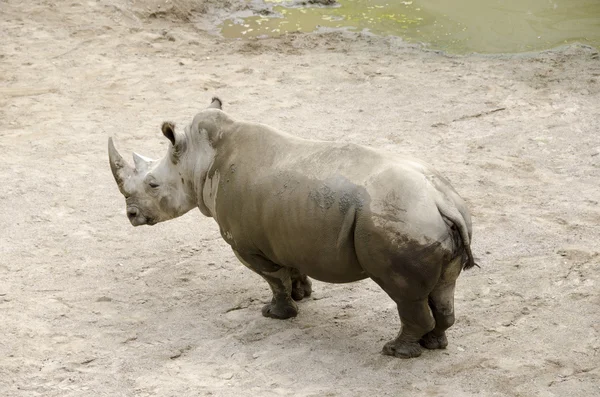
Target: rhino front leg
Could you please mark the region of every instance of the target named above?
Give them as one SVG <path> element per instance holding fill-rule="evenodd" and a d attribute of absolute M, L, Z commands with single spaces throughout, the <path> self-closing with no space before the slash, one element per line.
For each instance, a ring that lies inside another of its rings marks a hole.
<path fill-rule="evenodd" d="M 258 274 L 266 280 L 270 287 L 273 293 L 273 297 L 270 303 L 266 304 L 262 309 L 263 316 L 279 319 L 285 319 L 297 316 L 298 310 L 297 306 L 292 297 L 293 288 L 292 277 L 293 269 L 280 266 L 258 255 L 241 253 L 234 250 L 235 254 L 244 265 Z"/>

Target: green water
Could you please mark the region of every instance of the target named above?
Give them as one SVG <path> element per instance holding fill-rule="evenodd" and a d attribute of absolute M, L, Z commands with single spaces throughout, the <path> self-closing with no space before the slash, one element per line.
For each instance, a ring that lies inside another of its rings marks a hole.
<path fill-rule="evenodd" d="M 313 32 L 321 27 L 346 28 L 356 31 L 366 30 L 377 35 L 391 35 L 398 36 L 409 42 L 426 43 L 429 47 L 455 53 L 510 53 L 542 50 L 574 42 L 600 47 L 600 0 L 420 0 L 404 1 L 382 0 L 338 0 L 339 5 L 335 7 L 315 7 L 287 8 L 277 4 L 273 6 L 274 15 L 249 17 L 240 21 L 226 20 L 221 26 L 223 36 L 231 38 L 277 36 L 287 32 Z M 267 0 L 266 3 L 283 3 L 276 0 Z"/>

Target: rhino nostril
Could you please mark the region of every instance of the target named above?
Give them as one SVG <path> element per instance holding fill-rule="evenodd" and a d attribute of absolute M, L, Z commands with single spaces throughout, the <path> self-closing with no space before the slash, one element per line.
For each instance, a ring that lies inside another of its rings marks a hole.
<path fill-rule="evenodd" d="M 133 218 L 137 217 L 137 216 L 139 212 L 136 208 L 130 208 L 128 209 L 127 210 L 127 215 L 129 218 Z"/>

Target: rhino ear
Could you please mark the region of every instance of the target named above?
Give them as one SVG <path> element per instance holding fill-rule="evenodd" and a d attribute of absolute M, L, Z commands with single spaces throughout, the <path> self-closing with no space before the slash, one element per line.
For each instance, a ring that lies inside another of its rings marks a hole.
<path fill-rule="evenodd" d="M 211 104 L 207 107 L 210 108 L 215 108 L 221 110 L 222 110 L 222 101 L 217 97 L 213 97 L 211 101 Z"/>
<path fill-rule="evenodd" d="M 174 164 L 178 163 L 180 157 L 185 153 L 187 146 L 185 135 L 176 133 L 174 124 L 170 122 L 163 122 L 162 129 L 163 135 L 169 139 L 172 144 L 172 149 L 170 152 L 171 160 Z"/>
<path fill-rule="evenodd" d="M 162 132 L 164 136 L 168 138 L 171 142 L 174 147 L 176 143 L 175 136 L 175 125 L 171 122 L 164 122 L 162 125 Z"/>

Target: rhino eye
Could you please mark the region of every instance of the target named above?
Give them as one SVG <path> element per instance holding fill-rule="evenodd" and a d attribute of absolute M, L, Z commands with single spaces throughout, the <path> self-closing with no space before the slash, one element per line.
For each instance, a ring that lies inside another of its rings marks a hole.
<path fill-rule="evenodd" d="M 159 186 L 160 185 L 154 182 L 149 182 L 149 186 L 152 188 L 158 188 Z"/>

